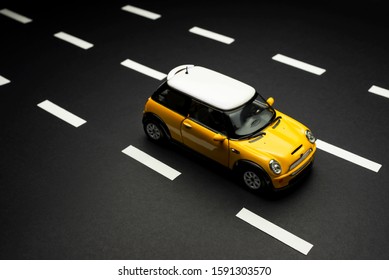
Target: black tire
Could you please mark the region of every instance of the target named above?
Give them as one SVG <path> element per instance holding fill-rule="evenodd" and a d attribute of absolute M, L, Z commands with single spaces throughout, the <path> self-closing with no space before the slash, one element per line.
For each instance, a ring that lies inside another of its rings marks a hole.
<path fill-rule="evenodd" d="M 148 138 L 152 141 L 158 143 L 165 143 L 167 139 L 167 136 L 159 121 L 158 121 L 153 118 L 149 118 L 151 119 L 146 119 L 143 124 L 145 133 Z"/>
<path fill-rule="evenodd" d="M 271 189 L 271 183 L 269 178 L 267 174 L 259 167 L 249 164 L 243 164 L 243 166 L 241 166 L 240 165 L 238 174 L 239 178 L 240 181 L 243 186 L 250 191 L 256 193 L 268 193 Z"/>

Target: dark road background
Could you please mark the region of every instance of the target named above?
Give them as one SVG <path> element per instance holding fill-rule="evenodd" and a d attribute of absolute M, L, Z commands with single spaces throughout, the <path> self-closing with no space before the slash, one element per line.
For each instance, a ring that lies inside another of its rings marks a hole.
<path fill-rule="evenodd" d="M 122 0 L 80 4 L 75 1 L 48 4 L 15 0 L 0 2 L 0 9 L 6 8 L 32 19 L 31 23 L 23 24 L 0 14 L 0 75 L 11 82 L 0 86 L 1 134 L 0 139 L 0 259 L 347 259 L 389 259 L 389 158 L 388 141 L 389 99 L 369 92 L 371 85 L 389 89 L 389 56 L 388 23 L 381 1 L 365 1 L 355 5 L 350 1 L 331 2 L 245 1 L 231 3 L 207 1 L 158 1 Z M 312 173 L 295 189 L 275 199 L 254 195 L 240 187 L 225 169 L 177 146 L 162 147 L 149 142 L 144 134 L 141 121 L 144 102 L 162 82 L 119 64 L 128 58 L 165 74 L 180 64 L 196 64 L 218 71 L 254 86 L 264 97 L 274 96 L 276 108 L 309 126 L 319 139 L 383 165 L 378 172 L 372 171 L 318 149 Z M 244 207 L 314 245 L 311 251 L 304 255 L 234 216 Z M 130 144 L 179 171 L 181 175 L 171 181 L 121 152 Z M 76 128 L 36 106 L 44 100 L 49 100 L 88 122 Z M 272 60 L 275 54 L 282 54 L 325 69 L 325 73 L 319 76 Z M 194 25 L 234 38 L 233 44 L 226 44 L 188 32 Z M 85 50 L 52 36 L 61 30 L 93 44 L 92 48 Z M 154 21 L 122 10 L 124 5 L 132 5 L 162 15 Z"/>

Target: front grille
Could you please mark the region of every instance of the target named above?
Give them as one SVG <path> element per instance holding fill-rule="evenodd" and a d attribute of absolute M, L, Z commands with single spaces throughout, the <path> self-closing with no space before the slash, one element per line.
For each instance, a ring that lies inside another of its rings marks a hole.
<path fill-rule="evenodd" d="M 309 156 L 312 151 L 311 147 L 309 150 L 308 150 L 303 154 L 302 154 L 300 158 L 290 165 L 289 171 L 294 169 L 295 168 L 305 159 Z"/>

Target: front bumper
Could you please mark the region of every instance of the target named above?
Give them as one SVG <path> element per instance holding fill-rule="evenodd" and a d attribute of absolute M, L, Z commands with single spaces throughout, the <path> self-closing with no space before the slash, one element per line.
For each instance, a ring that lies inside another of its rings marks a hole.
<path fill-rule="evenodd" d="M 289 172 L 278 177 L 271 178 L 273 185 L 274 190 L 281 190 L 287 188 L 291 185 L 296 183 L 302 177 L 310 170 L 313 164 L 316 151 L 316 146 L 314 146 L 313 150 L 307 158 L 303 161 L 295 168 L 289 171 Z"/>

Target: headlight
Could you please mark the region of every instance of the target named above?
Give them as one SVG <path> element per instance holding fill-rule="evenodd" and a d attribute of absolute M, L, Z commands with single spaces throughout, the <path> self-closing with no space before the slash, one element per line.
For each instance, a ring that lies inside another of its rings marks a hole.
<path fill-rule="evenodd" d="M 307 138 L 310 143 L 315 143 L 316 139 L 313 134 L 310 130 L 306 130 L 305 134 Z"/>
<path fill-rule="evenodd" d="M 269 165 L 270 169 L 277 175 L 279 175 L 282 171 L 281 165 L 275 160 L 273 158 L 271 161 L 270 159 Z"/>

